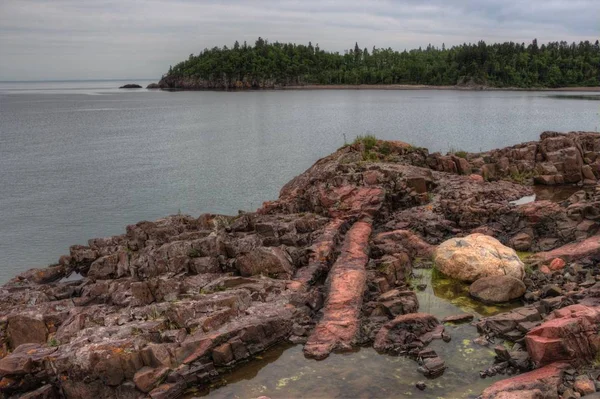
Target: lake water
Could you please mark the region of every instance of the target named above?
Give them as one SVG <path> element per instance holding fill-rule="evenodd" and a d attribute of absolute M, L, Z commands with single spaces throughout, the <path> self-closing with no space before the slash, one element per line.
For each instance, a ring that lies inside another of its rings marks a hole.
<path fill-rule="evenodd" d="M 359 134 L 373 134 L 381 138 L 399 140 L 441 151 L 454 150 L 479 151 L 536 139 L 543 130 L 596 130 L 600 127 L 599 102 L 574 97 L 557 98 L 550 92 L 391 91 L 350 90 L 342 91 L 169 92 L 153 90 L 118 90 L 124 82 L 60 82 L 0 83 L 0 284 L 29 267 L 46 265 L 56 261 L 72 244 L 85 243 L 89 238 L 123 233 L 125 225 L 180 212 L 197 215 L 203 212 L 234 213 L 239 209 L 254 210 L 264 201 L 276 198 L 281 185 Z M 151 81 L 131 81 L 145 86 Z"/>

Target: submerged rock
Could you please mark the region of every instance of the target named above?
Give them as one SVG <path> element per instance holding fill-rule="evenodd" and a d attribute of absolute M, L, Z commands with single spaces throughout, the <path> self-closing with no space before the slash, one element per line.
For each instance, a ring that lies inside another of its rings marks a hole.
<path fill-rule="evenodd" d="M 435 251 L 435 265 L 437 269 L 447 276 L 463 281 L 472 282 L 484 277 L 501 276 L 507 275 L 521 280 L 524 275 L 524 265 L 514 250 L 503 245 L 496 239 L 487 235 L 476 233 L 465 237 L 449 239 L 437 247 Z"/>

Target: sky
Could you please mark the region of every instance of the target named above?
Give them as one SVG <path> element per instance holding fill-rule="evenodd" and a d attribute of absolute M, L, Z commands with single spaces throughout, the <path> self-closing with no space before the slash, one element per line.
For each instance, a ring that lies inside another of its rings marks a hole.
<path fill-rule="evenodd" d="M 259 36 L 272 41 L 319 44 L 321 49 L 341 52 L 358 42 L 361 48 L 388 47 L 398 50 L 425 47 L 430 43 L 438 47 L 478 41 L 495 42 L 515 41 L 529 43 L 534 37 L 540 42 L 594 40 L 600 38 L 600 0 L 399 0 L 377 1 L 355 0 L 238 1 L 152 0 L 0 0 L 0 80 L 35 80 L 147 78 L 157 80 L 173 65 L 206 48 L 225 45 L 231 46 L 235 41 L 253 43 Z"/>

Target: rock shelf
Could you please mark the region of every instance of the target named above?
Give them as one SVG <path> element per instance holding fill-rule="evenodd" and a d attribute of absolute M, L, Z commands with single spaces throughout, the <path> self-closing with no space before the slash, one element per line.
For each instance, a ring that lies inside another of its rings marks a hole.
<path fill-rule="evenodd" d="M 447 330 L 434 316 L 419 312 L 419 303 L 410 283 L 414 265 L 431 264 L 436 247 L 449 239 L 476 234 L 492 236 L 503 245 L 519 251 L 526 265 L 524 307 L 475 322 L 483 345 L 491 345 L 498 339 L 515 342 L 510 352 L 497 349 L 497 363 L 487 373 L 534 371 L 494 385 L 484 392 L 484 398 L 508 398 L 540 391 L 549 398 L 577 389 L 588 389 L 594 373 L 583 370 L 598 353 L 599 242 L 600 194 L 597 183 L 600 171 L 600 134 L 576 132 L 566 133 L 544 132 L 539 141 L 477 154 L 432 154 L 402 142 L 357 141 L 320 160 L 283 187 L 278 200 L 265 203 L 259 210 L 235 216 L 204 214 L 197 217 L 177 215 L 127 226 L 124 235 L 89 240 L 88 245 L 76 245 L 54 265 L 25 271 L 0 288 L 0 396 L 90 398 L 171 398 L 182 394 L 190 387 L 205 385 L 272 346 L 285 341 L 304 344 L 305 355 L 321 360 L 334 350 L 346 350 L 359 345 L 374 345 L 378 351 L 416 358 L 425 376 L 434 377 L 453 367 L 426 346 L 434 339 L 452 340 Z M 530 194 L 532 184 L 579 184 L 582 189 L 562 202 L 536 201 L 517 206 L 511 202 Z M 470 321 L 471 315 L 458 315 L 446 321 Z"/>

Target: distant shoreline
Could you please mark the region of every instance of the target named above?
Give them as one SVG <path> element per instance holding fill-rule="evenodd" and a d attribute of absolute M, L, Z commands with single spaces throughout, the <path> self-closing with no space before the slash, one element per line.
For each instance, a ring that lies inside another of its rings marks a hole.
<path fill-rule="evenodd" d="M 483 86 L 444 86 L 422 85 L 408 85 L 391 84 L 387 85 L 316 85 L 286 86 L 274 89 L 277 90 L 443 90 L 466 91 L 556 91 L 575 92 L 579 91 L 586 92 L 600 92 L 600 87 L 571 87 L 549 88 L 530 88 L 508 87 L 504 88 Z"/>
<path fill-rule="evenodd" d="M 548 88 L 533 88 L 505 87 L 475 86 L 457 86 L 447 85 L 443 86 L 427 85 L 378 84 L 370 85 L 365 84 L 357 85 L 323 85 L 314 84 L 310 85 L 303 85 L 283 86 L 259 88 L 177 88 L 160 88 L 161 90 L 170 91 L 271 91 L 290 90 L 288 91 L 301 90 L 408 90 L 434 90 L 457 91 L 529 91 L 550 92 L 554 91 L 569 92 L 600 92 L 600 86 L 586 87 L 570 87 Z"/>

